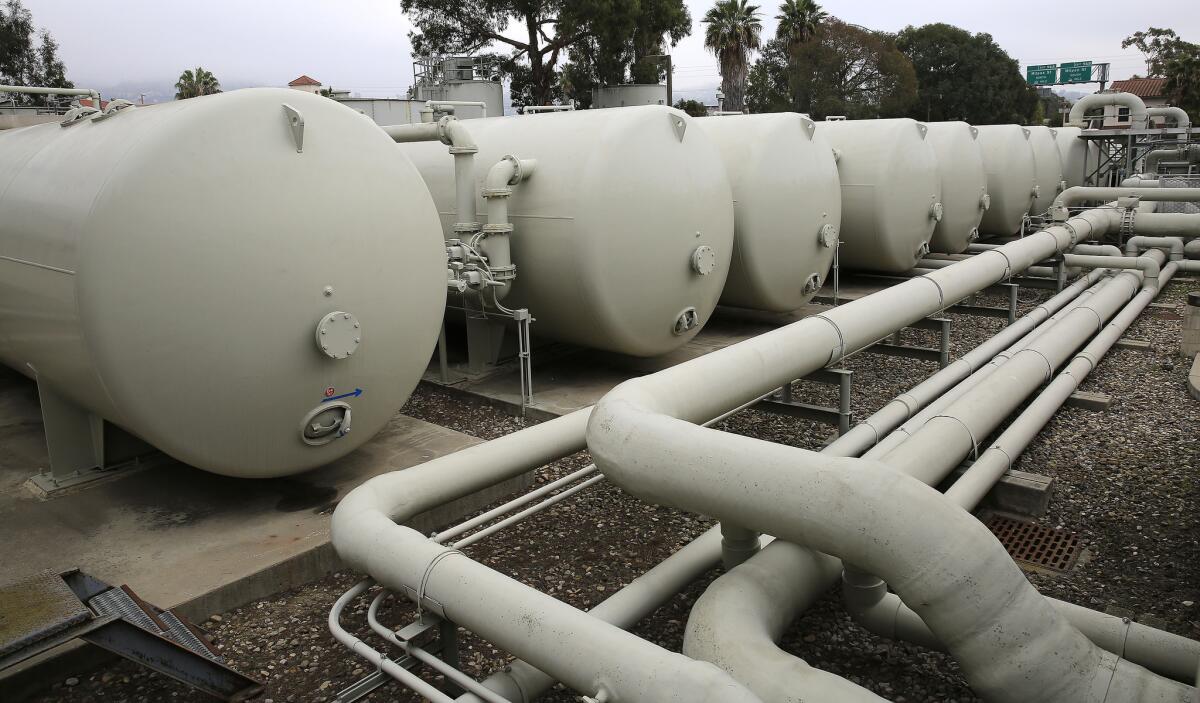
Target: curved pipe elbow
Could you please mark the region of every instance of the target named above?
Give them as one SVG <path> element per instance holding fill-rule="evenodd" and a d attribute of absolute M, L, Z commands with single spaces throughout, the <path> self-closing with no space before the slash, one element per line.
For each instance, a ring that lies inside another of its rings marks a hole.
<path fill-rule="evenodd" d="M 1129 108 L 1129 126 L 1133 129 L 1145 128 L 1147 124 L 1147 109 L 1143 100 L 1135 94 L 1125 92 L 1115 93 L 1097 93 L 1085 96 L 1077 101 L 1072 107 L 1069 114 L 1067 126 L 1088 127 L 1087 112 L 1092 109 L 1113 106 Z"/>

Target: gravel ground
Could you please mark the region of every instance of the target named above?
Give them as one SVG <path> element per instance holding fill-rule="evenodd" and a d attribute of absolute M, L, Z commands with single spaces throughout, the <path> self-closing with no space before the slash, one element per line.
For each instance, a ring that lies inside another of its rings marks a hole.
<path fill-rule="evenodd" d="M 1148 310 L 1126 336 L 1153 341 L 1153 351 L 1113 350 L 1082 389 L 1113 394 L 1114 406 L 1104 413 L 1065 407 L 1019 461 L 1017 468 L 1056 477 L 1057 489 L 1043 524 L 1081 534 L 1089 556 L 1066 575 L 1030 574 L 1030 579 L 1046 594 L 1094 608 L 1129 614 L 1183 635 L 1200 638 L 1200 549 L 1195 508 L 1200 498 L 1194 472 L 1200 461 L 1194 428 L 1200 425 L 1200 405 L 1186 395 L 1186 367 L 1177 356 L 1184 295 L 1200 286 L 1195 280 L 1172 284 L 1158 300 L 1175 308 Z M 592 606 L 709 527 L 709 520 L 640 502 L 604 482 L 512 528 L 464 550 L 474 558 L 580 608 Z M 331 603 L 360 576 L 340 573 L 212 618 L 204 624 L 232 666 L 268 682 L 266 698 L 272 701 L 323 701 L 368 672 L 364 663 L 333 642 L 323 623 Z M 895 701 L 977 701 L 949 656 L 873 636 L 849 620 L 834 589 L 788 629 L 780 646 L 814 665 L 841 675 Z M 53 684 L 44 701 L 199 701 L 207 699 L 155 674 L 122 663 Z M 845 362 L 855 372 L 853 410 L 860 419 L 936 370 L 937 364 L 863 353 Z M 485 406 L 465 403 L 423 386 L 404 408 L 407 414 L 487 439 L 520 429 L 525 423 Z M 831 431 L 828 426 L 749 410 L 722 423 L 720 429 L 816 450 Z M 718 569 L 676 597 L 634 628 L 638 635 L 678 652 L 689 610 Z M 1004 321 L 953 314 L 952 354 L 955 358 L 1001 329 Z M 507 662 L 506 655 L 464 631 L 460 647 L 464 670 L 479 678 Z M 366 598 L 348 609 L 344 622 L 366 640 L 383 647 L 365 625 Z M 380 613 L 386 624 L 409 623 L 415 614 L 409 603 L 390 599 Z M 834 403 L 835 389 L 804 381 L 795 388 L 809 402 Z M 537 479 L 545 483 L 588 462 L 582 453 L 548 467 Z M 394 685 L 371 695 L 370 700 L 416 701 L 420 699 Z M 908 331 L 905 342 L 937 346 L 932 332 Z M 1023 309 L 1029 309 L 1047 295 L 1024 290 Z M 561 688 L 544 700 L 564 703 L 578 698 Z M 981 296 L 980 304 L 1003 305 L 1003 299 Z"/>

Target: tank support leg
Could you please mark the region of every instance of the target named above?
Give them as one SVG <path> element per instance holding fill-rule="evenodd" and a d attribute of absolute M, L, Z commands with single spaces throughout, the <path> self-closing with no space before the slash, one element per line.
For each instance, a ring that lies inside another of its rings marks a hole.
<path fill-rule="evenodd" d="M 33 491 L 44 497 L 57 491 L 109 475 L 114 470 L 142 455 L 153 452 L 151 447 L 83 409 L 39 379 L 38 392 L 49 458 L 49 469 L 33 476 L 27 484 Z"/>

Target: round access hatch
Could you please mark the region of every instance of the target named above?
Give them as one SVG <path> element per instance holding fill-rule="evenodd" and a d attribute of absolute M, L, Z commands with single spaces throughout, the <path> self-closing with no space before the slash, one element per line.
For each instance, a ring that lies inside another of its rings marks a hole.
<path fill-rule="evenodd" d="M 344 359 L 354 354 L 361 343 L 361 324 L 353 314 L 342 311 L 336 311 L 327 314 L 321 319 L 316 328 L 316 342 L 318 347 L 324 354 L 333 359 Z"/>

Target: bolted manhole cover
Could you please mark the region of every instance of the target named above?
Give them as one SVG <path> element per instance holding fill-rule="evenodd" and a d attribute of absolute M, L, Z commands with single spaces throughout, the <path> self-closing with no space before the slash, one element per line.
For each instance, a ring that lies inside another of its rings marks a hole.
<path fill-rule="evenodd" d="M 1019 563 L 1064 573 L 1072 567 L 1083 549 L 1078 535 L 1064 530 L 1056 530 L 1032 523 L 1016 520 L 998 515 L 992 515 L 985 524 L 1000 541 L 1013 559 Z"/>

